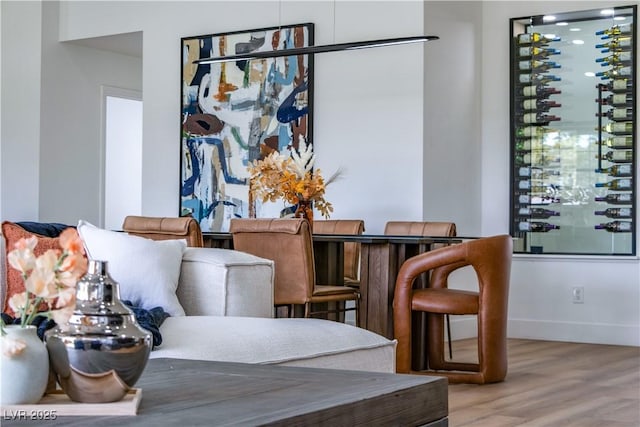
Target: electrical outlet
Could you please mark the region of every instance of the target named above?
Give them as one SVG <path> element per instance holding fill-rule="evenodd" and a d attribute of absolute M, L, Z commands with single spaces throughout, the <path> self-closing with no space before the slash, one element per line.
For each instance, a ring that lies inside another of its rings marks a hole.
<path fill-rule="evenodd" d="M 580 286 L 576 286 L 572 288 L 572 303 L 577 304 L 583 304 L 584 302 L 584 287 Z"/>

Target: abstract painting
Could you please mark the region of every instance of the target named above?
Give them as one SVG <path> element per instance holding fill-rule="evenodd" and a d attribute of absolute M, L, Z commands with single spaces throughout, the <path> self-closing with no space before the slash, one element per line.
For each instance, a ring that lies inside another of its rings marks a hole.
<path fill-rule="evenodd" d="M 300 137 L 311 143 L 311 119 L 313 55 L 304 55 L 204 64 L 193 64 L 200 59 L 262 51 L 267 51 L 309 46 L 313 44 L 313 24 L 308 23 L 238 32 L 181 38 L 182 67 L 181 78 L 181 159 L 180 214 L 192 216 L 198 220 L 203 231 L 227 231 L 231 219 L 260 215 L 260 208 L 256 213 L 249 191 L 247 166 L 251 161 L 262 158 L 275 150 L 285 154 L 297 146 Z"/>

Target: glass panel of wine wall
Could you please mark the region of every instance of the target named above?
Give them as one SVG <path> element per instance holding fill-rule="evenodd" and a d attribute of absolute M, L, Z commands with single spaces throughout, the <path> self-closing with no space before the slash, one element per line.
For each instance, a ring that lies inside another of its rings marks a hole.
<path fill-rule="evenodd" d="M 636 22 L 637 6 L 604 9 L 511 19 L 511 82 L 511 233 L 515 238 L 515 253 L 547 254 L 636 255 L 636 179 L 638 172 L 637 154 L 636 65 Z"/>

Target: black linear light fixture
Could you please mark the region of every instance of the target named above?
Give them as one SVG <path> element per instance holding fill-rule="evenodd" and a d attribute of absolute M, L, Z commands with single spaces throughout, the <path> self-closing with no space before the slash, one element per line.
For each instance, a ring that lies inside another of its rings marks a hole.
<path fill-rule="evenodd" d="M 260 59 L 300 55 L 342 51 L 368 48 L 389 46 L 438 40 L 439 36 L 415 36 L 409 37 L 374 40 L 324 45 L 311 46 L 278 50 L 257 52 L 217 57 L 205 58 L 193 61 L 196 64 L 208 64 L 235 61 L 244 60 Z"/>

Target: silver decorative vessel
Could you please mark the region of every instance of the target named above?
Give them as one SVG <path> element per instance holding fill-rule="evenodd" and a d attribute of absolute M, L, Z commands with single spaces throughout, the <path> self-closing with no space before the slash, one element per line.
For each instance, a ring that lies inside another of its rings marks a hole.
<path fill-rule="evenodd" d="M 120 301 L 119 286 L 109 275 L 107 261 L 89 260 L 88 271 L 77 283 L 75 309 L 67 324 L 57 326 L 46 333 L 45 338 L 51 364 L 57 380 L 63 390 L 73 401 L 88 403 L 102 403 L 118 401 L 124 396 L 140 377 L 147 363 L 152 345 L 151 335 L 138 325 L 131 310 Z"/>

